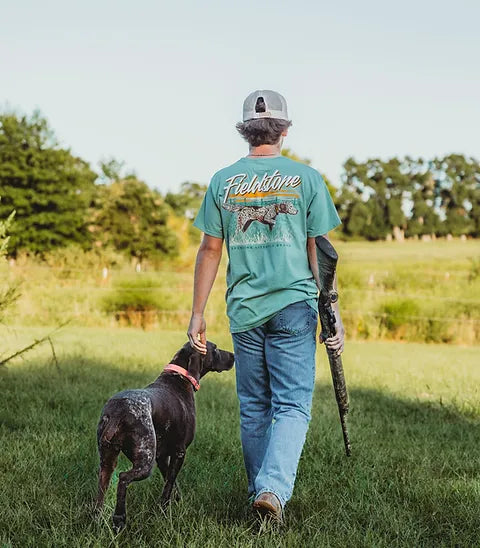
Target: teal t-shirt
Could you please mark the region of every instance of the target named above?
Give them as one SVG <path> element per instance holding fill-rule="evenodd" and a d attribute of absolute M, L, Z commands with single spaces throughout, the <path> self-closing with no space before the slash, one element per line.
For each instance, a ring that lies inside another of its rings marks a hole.
<path fill-rule="evenodd" d="M 242 158 L 234 164 L 219 171 L 213 176 L 194 224 L 207 235 L 225 239 L 229 260 L 227 271 L 227 312 L 232 333 L 245 331 L 263 324 L 277 312 L 290 304 L 305 300 L 316 308 L 317 287 L 309 266 L 307 251 L 307 238 L 325 234 L 341 223 L 326 186 L 320 174 L 312 168 L 283 156 L 270 158 Z"/>

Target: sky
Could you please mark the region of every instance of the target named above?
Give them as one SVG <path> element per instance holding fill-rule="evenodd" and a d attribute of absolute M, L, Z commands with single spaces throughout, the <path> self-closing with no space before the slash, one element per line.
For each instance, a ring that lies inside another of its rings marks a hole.
<path fill-rule="evenodd" d="M 0 2 L 0 108 L 29 114 L 37 107 L 49 121 L 60 143 L 98 169 L 99 161 L 113 157 L 122 161 L 144 181 L 161 191 L 176 191 L 184 180 L 207 183 L 217 170 L 247 154 L 247 147 L 235 130 L 235 123 L 241 120 L 243 99 L 254 89 L 274 89 L 285 95 L 293 125 L 284 144 L 339 185 L 344 161 L 352 155 L 359 162 L 371 157 L 411 156 L 428 158 L 454 152 L 479 157 L 480 139 L 480 4 L 479 0 L 386 2 L 375 0 L 328 2 L 317 0 L 265 1 L 123 0 L 83 0 L 79 2 L 22 0 Z"/>

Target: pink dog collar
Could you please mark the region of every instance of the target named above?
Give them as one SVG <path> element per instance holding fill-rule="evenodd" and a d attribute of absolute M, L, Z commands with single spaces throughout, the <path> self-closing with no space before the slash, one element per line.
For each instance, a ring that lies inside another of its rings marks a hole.
<path fill-rule="evenodd" d="M 164 371 L 169 371 L 174 372 L 179 374 L 188 380 L 192 385 L 195 391 L 197 391 L 200 389 L 200 385 L 198 381 L 191 375 L 189 373 L 187 370 L 175 364 L 168 364 L 164 369 Z"/>

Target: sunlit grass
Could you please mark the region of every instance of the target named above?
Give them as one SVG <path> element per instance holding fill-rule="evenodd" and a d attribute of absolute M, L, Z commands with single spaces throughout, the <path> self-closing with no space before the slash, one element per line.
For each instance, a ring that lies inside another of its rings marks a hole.
<path fill-rule="evenodd" d="M 96 489 L 97 455 L 95 441 L 96 424 L 103 404 L 115 391 L 128 387 L 142 387 L 154 379 L 185 339 L 184 331 L 142 331 L 134 329 L 91 329 L 71 327 L 54 336 L 59 367 L 52 363 L 49 345 L 36 349 L 23 360 L 17 360 L 0 372 L 2 399 L 0 469 L 3 473 L 0 494 L 0 540 L 8 546 L 275 546 L 475 546 L 478 542 L 478 510 L 480 503 L 478 436 L 480 417 L 478 346 L 467 347 L 376 342 L 349 342 L 343 359 L 351 398 L 350 428 L 354 455 L 345 459 L 340 428 L 323 348 L 318 348 L 318 371 L 313 418 L 302 459 L 294 495 L 287 508 L 287 522 L 283 531 L 260 530 L 252 520 L 246 502 L 246 488 L 238 429 L 238 412 L 233 372 L 207 375 L 197 396 L 198 430 L 180 475 L 184 498 L 164 515 L 158 505 L 163 483 L 159 473 L 129 488 L 127 529 L 116 538 L 109 526 L 115 495 L 111 487 L 101 522 L 91 520 L 89 506 Z M 7 353 L 46 333 L 48 328 L 1 328 L 2 352 Z M 209 329 L 209 338 L 229 350 L 232 343 L 223 323 Z M 130 463 L 122 458 L 118 470 L 126 469 Z"/>
<path fill-rule="evenodd" d="M 434 242 L 334 242 L 339 254 L 338 277 L 341 309 L 349 340 L 369 340 L 388 339 L 425 342 L 446 342 L 474 344 L 480 340 L 480 278 L 474 261 L 480 259 L 480 241 L 438 240 Z M 7 322 L 12 325 L 40 325 L 60 323 L 70 318 L 80 326 L 102 326 L 143 325 L 147 328 L 186 329 L 191 305 L 195 248 L 189 246 L 178 259 L 154 266 L 148 264 L 139 272 L 127 264 L 108 271 L 105 278 L 100 260 L 85 269 L 82 256 L 75 263 L 73 255 L 67 267 L 62 263 L 58 267 L 24 259 L 12 267 L 3 266 L 0 276 L 19 284 L 22 297 L 8 315 Z M 225 252 L 207 307 L 207 322 L 217 325 L 225 319 L 225 280 L 226 258 Z M 156 308 L 145 321 L 124 310 L 144 307 L 146 301 Z"/>

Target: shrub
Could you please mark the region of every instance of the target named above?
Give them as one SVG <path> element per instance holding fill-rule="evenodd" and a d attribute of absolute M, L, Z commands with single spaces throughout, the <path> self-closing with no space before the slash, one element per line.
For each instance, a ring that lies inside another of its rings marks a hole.
<path fill-rule="evenodd" d="M 145 328 L 151 327 L 157 323 L 157 312 L 160 311 L 170 310 L 175 307 L 174 298 L 167 288 L 159 287 L 158 282 L 155 278 L 141 275 L 125 278 L 116 282 L 113 291 L 103 299 L 103 310 L 109 314 L 113 314 L 116 321 L 122 325 L 130 325 Z"/>
<path fill-rule="evenodd" d="M 411 322 L 412 316 L 418 316 L 419 312 L 419 306 L 413 299 L 396 299 L 383 303 L 381 306 L 380 312 L 382 315 L 382 325 L 387 331 L 394 335 L 398 334 L 400 328 L 406 326 Z"/>
<path fill-rule="evenodd" d="M 17 285 L 6 285 L 2 283 L 0 286 L 0 321 L 2 321 L 6 310 L 11 307 L 20 296 Z M 11 212 L 7 219 L 4 221 L 0 220 L 0 261 L 2 261 L 2 267 L 7 251 L 9 237 L 7 234 L 12 222 L 15 212 Z"/>
<path fill-rule="evenodd" d="M 89 271 L 89 274 L 95 277 L 100 277 L 103 268 L 106 267 L 110 269 L 123 267 L 128 264 L 127 258 L 122 254 L 110 248 L 100 248 L 89 250 L 83 250 L 79 245 L 71 244 L 69 246 L 53 250 L 44 256 L 43 261 L 38 264 L 45 265 L 57 270 L 56 276 L 63 279 L 77 278 L 80 271 Z"/>
<path fill-rule="evenodd" d="M 480 257 L 478 258 L 469 258 L 470 264 L 470 268 L 468 276 L 468 281 L 471 283 L 475 281 L 480 278 Z"/>

